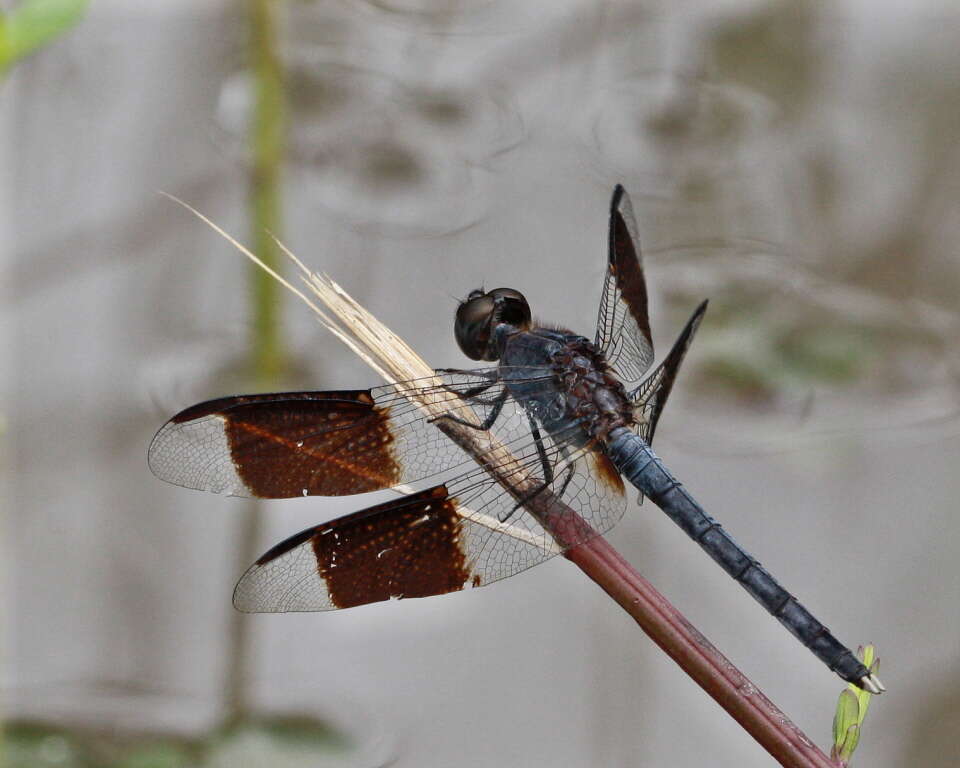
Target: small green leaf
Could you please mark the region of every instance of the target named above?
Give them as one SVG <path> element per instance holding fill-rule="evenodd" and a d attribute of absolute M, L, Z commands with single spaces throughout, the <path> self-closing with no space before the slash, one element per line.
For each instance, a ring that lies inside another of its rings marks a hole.
<path fill-rule="evenodd" d="M 840 693 L 833 723 L 833 743 L 831 754 L 834 760 L 838 760 L 842 766 L 847 766 L 858 744 L 862 727 L 872 694 L 850 683 L 847 688 Z M 872 673 L 878 672 L 879 663 L 872 645 L 858 647 L 857 656 Z"/>
<path fill-rule="evenodd" d="M 857 745 L 859 737 L 859 729 L 855 724 L 850 726 L 840 744 L 835 744 L 831 751 L 831 755 L 834 760 L 839 760 L 842 766 L 847 766 Z"/>
<path fill-rule="evenodd" d="M 0 22 L 0 72 L 4 71 L 13 63 L 59 36 L 77 23 L 88 5 L 89 0 L 24 0 Z"/>
<path fill-rule="evenodd" d="M 860 710 L 857 725 L 861 726 L 867 714 L 872 694 L 849 683 L 848 690 L 853 692 L 856 696 L 858 701 Z M 873 673 L 877 672 L 879 668 L 879 660 L 875 655 L 875 648 L 870 643 L 866 646 L 859 646 L 857 655 L 868 669 Z"/>
<path fill-rule="evenodd" d="M 860 706 L 857 696 L 849 690 L 844 690 L 840 695 L 837 706 L 833 724 L 834 744 L 839 748 L 844 742 L 851 726 L 859 726 L 860 722 L 859 716 L 860 712 Z"/>

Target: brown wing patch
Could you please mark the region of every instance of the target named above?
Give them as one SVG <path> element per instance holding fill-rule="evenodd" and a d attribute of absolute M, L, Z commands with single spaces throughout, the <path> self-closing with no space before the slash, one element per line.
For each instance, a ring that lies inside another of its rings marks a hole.
<path fill-rule="evenodd" d="M 617 495 L 623 496 L 625 489 L 622 478 L 616 467 L 607 455 L 598 450 L 591 450 L 590 455 L 592 459 L 594 472 L 600 482 Z"/>
<path fill-rule="evenodd" d="M 179 422 L 214 414 L 222 419 L 229 449 L 237 474 L 253 495 L 264 498 L 287 498 L 300 495 L 347 495 L 390 487 L 400 481 L 401 471 L 394 449 L 394 436 L 389 425 L 389 409 L 375 407 L 368 391 L 350 391 L 254 396 L 245 396 L 204 403 L 175 416 Z"/>
<path fill-rule="evenodd" d="M 472 575 L 461 540 L 462 520 L 456 511 L 456 500 L 449 497 L 446 486 L 440 485 L 402 499 L 369 508 L 314 529 L 312 543 L 319 575 L 325 580 L 331 601 L 338 609 L 396 598 L 408 598 L 442 594 L 462 589 Z"/>
<path fill-rule="evenodd" d="M 648 317 L 648 299 L 645 281 L 641 264 L 636 252 L 633 236 L 619 206 L 629 204 L 621 201 L 623 190 L 619 186 L 612 203 L 610 230 L 610 272 L 614 275 L 623 300 L 626 304 L 639 330 L 652 346 L 652 335 Z"/>

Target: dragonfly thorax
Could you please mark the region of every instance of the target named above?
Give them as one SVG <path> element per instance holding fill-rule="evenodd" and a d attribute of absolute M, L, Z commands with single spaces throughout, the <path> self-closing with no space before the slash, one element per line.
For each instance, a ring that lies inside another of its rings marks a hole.
<path fill-rule="evenodd" d="M 534 327 L 527 331 L 504 332 L 501 325 L 496 331 L 503 339 L 499 370 L 501 379 L 510 392 L 547 431 L 555 435 L 563 433 L 565 441 L 582 446 L 594 440 L 604 442 L 611 430 L 621 426 L 633 426 L 634 410 L 622 384 L 609 367 L 602 352 L 586 338 L 559 328 Z"/>
<path fill-rule="evenodd" d="M 575 337 L 567 341 L 553 357 L 552 366 L 560 388 L 565 395 L 569 412 L 583 421 L 585 429 L 592 438 L 605 441 L 612 429 L 631 426 L 635 420 L 634 409 L 621 382 L 610 369 L 602 352 L 586 339 L 582 337 Z"/>

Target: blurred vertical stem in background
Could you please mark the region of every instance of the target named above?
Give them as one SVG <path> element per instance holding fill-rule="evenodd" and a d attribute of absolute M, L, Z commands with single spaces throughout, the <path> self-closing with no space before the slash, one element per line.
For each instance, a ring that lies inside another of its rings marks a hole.
<path fill-rule="evenodd" d="M 248 0 L 249 61 L 254 99 L 252 113 L 249 117 L 250 147 L 250 219 L 255 253 L 275 270 L 280 270 L 280 252 L 270 233 L 279 236 L 282 224 L 282 177 L 285 148 L 285 100 L 283 64 L 279 48 L 279 19 L 283 0 Z M 251 302 L 253 315 L 250 368 L 257 390 L 276 389 L 284 371 L 285 357 L 280 331 L 280 285 L 260 268 L 250 265 Z M 251 641 L 248 617 L 235 611 L 231 625 L 225 686 L 225 701 L 228 721 L 237 722 L 250 714 L 249 683 L 251 676 Z M 240 570 L 245 569 L 257 558 L 261 535 L 261 509 L 258 502 L 250 502 L 241 524 L 238 551 L 242 559 Z"/>
<path fill-rule="evenodd" d="M 252 238 L 255 253 L 274 270 L 279 270 L 280 252 L 270 233 L 280 236 L 281 218 L 281 188 L 284 151 L 285 111 L 284 74 L 278 43 L 278 10 L 283 0 L 249 0 L 250 22 L 250 55 L 254 92 L 254 109 L 250 122 L 252 169 L 251 202 Z M 254 264 L 250 268 L 254 312 L 253 321 L 252 356 L 253 371 L 259 386 L 274 386 L 282 371 L 284 360 L 279 324 L 280 310 L 279 284 Z"/>

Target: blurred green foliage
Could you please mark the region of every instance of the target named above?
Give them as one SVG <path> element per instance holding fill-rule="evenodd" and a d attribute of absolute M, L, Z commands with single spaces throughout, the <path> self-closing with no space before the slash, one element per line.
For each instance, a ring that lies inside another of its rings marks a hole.
<path fill-rule="evenodd" d="M 773 401 L 783 395 L 808 393 L 813 386 L 824 385 L 833 388 L 861 383 L 877 366 L 882 354 L 882 345 L 877 330 L 844 322 L 827 314 L 821 317 L 798 308 L 794 311 L 784 308 L 783 299 L 741 289 L 730 300 L 713 302 L 710 317 L 712 336 L 697 341 L 700 348 L 696 377 L 701 389 L 712 392 L 725 392 L 736 399 L 755 404 Z M 693 300 L 688 297 L 684 302 L 687 306 Z"/>
<path fill-rule="evenodd" d="M 34 723 L 7 724 L 4 728 L 4 737 L 0 747 L 0 763 L 6 768 L 49 768 L 58 767 L 69 768 L 82 765 L 79 747 L 73 734 L 56 728 Z"/>
<path fill-rule="evenodd" d="M 88 4 L 88 0 L 24 0 L 13 10 L 5 15 L 0 12 L 0 75 L 4 74 L 14 63 L 66 32 L 80 20 Z"/>
<path fill-rule="evenodd" d="M 0 751 L 0 764 L 5 768 L 210 768 L 222 766 L 288 766 L 292 768 L 348 765 L 354 747 L 345 735 L 324 722 L 309 717 L 292 715 L 245 720 L 217 730 L 203 738 L 192 739 L 152 734 L 125 734 L 107 730 L 63 727 L 28 721 L 7 724 L 4 729 L 4 747 Z"/>

